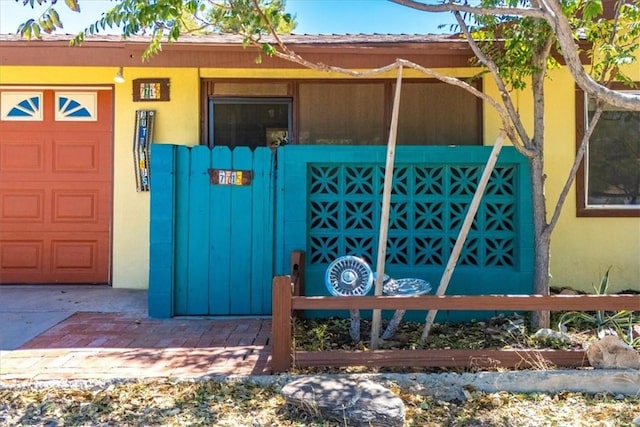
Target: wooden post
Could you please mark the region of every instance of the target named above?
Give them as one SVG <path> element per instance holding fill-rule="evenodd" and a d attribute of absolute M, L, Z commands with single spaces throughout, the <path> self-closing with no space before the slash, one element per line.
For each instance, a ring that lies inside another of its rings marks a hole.
<path fill-rule="evenodd" d="M 284 372 L 290 370 L 292 363 L 292 325 L 291 321 L 292 317 L 292 285 L 290 276 L 277 276 L 273 278 L 272 291 L 272 332 L 271 336 L 272 356 L 271 364 L 273 372 Z"/>
<path fill-rule="evenodd" d="M 304 296 L 305 289 L 304 285 L 305 263 L 305 252 L 300 250 L 295 250 L 291 252 L 290 264 L 292 288 L 293 296 Z M 293 310 L 291 315 L 295 318 L 298 318 L 302 316 L 302 311 L 298 310 Z"/>
<path fill-rule="evenodd" d="M 380 226 L 376 271 L 375 289 L 374 294 L 377 296 L 382 295 L 384 276 L 389 219 L 390 203 L 393 177 L 399 110 L 403 68 L 401 64 L 398 68 L 391 124 L 389 134 L 389 140 L 387 146 L 387 153 L 384 182 Z M 371 341 L 370 346 L 373 350 L 377 349 L 379 340 L 381 321 L 381 310 L 374 310 L 372 314 L 372 318 Z"/>
<path fill-rule="evenodd" d="M 505 132 L 501 131 L 497 138 L 477 187 L 453 249 L 437 290 L 435 295 L 440 296 L 445 293 L 469 231 L 482 198 L 485 189 L 487 185 L 502 147 L 505 136 Z M 421 342 L 426 340 L 437 313 L 437 310 L 430 310 L 427 315 L 424 328 L 421 337 Z"/>
<path fill-rule="evenodd" d="M 298 296 L 304 295 L 304 284 L 305 262 L 305 255 L 304 251 L 299 250 L 295 250 L 291 252 L 290 264 L 291 272 L 290 272 L 293 285 L 293 295 Z"/>

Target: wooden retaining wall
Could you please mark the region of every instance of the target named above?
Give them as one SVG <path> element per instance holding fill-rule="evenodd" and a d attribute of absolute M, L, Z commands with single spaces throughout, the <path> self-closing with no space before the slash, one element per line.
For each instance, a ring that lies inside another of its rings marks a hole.
<path fill-rule="evenodd" d="M 444 350 L 437 349 L 423 350 L 318 351 L 314 352 L 294 350 L 292 343 L 292 320 L 295 312 L 301 310 L 399 309 L 416 310 L 506 310 L 529 311 L 547 310 L 551 311 L 640 310 L 640 295 L 557 295 L 551 296 L 531 295 L 431 296 L 405 297 L 369 296 L 358 297 L 302 296 L 298 292 L 304 288 L 299 273 L 288 276 L 278 276 L 274 278 L 272 292 L 272 368 L 274 372 L 284 372 L 294 367 L 311 367 L 315 366 L 332 367 L 358 366 L 379 367 L 444 367 L 471 368 L 522 368 L 554 365 L 558 367 L 574 368 L 588 366 L 585 350 Z M 305 264 L 293 254 L 291 266 Z"/>

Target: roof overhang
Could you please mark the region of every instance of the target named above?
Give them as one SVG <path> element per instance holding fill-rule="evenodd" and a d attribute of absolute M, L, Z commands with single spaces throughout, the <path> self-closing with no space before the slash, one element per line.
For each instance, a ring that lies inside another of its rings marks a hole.
<path fill-rule="evenodd" d="M 79 47 L 70 47 L 71 35 L 47 35 L 39 40 L 26 40 L 17 35 L 0 35 L 0 64 L 14 66 L 109 66 L 162 67 L 231 68 L 274 68 L 293 69 L 304 67 L 294 62 L 263 55 L 259 64 L 255 61 L 260 52 L 256 47 L 243 47 L 241 37 L 234 35 L 219 34 L 215 35 L 184 35 L 177 41 L 163 44 L 161 53 L 143 62 L 142 56 L 150 41 L 150 37 L 136 36 L 126 39 L 116 35 L 91 36 Z M 411 61 L 428 68 L 461 68 L 474 66 L 474 54 L 466 41 L 454 35 L 412 35 L 348 34 L 344 35 L 286 35 L 281 37 L 289 48 L 311 62 L 352 69 L 370 69 L 386 66 L 400 58 Z M 584 63 L 589 63 L 586 42 L 581 42 L 581 56 Z M 553 54 L 562 64 L 565 60 L 557 51 Z M 274 40 L 264 39 L 268 43 Z"/>
<path fill-rule="evenodd" d="M 259 49 L 242 46 L 240 37 L 228 35 L 185 36 L 174 42 L 163 44 L 161 53 L 146 61 L 142 61 L 142 55 L 149 42 L 149 37 L 134 37 L 126 40 L 118 36 L 104 36 L 90 37 L 79 47 L 69 47 L 72 35 L 49 35 L 40 40 L 26 40 L 14 35 L 0 35 L 0 64 L 18 66 L 113 66 L 168 67 L 235 68 L 302 68 L 300 64 L 262 55 L 262 64 L 257 64 L 255 60 L 259 53 Z M 288 47 L 309 61 L 356 69 L 373 68 L 387 65 L 400 58 L 415 62 L 425 67 L 472 67 L 473 53 L 465 41 L 447 36 L 419 35 L 292 35 L 283 38 Z"/>

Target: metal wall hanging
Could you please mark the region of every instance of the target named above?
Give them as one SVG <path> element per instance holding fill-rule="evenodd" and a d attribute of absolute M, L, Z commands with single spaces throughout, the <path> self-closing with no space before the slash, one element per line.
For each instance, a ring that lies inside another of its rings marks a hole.
<path fill-rule="evenodd" d="M 133 143 L 133 148 L 134 168 L 136 180 L 136 188 L 138 192 L 150 191 L 150 145 L 153 139 L 153 129 L 155 114 L 155 110 L 137 110 L 135 117 L 135 133 Z"/>

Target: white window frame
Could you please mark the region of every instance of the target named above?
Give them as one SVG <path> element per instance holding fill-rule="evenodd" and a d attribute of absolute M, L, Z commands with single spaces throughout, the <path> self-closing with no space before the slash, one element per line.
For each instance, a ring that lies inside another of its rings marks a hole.
<path fill-rule="evenodd" d="M 44 100 L 42 91 L 3 91 L 0 95 L 0 120 L 5 121 L 16 121 L 39 122 L 43 122 L 43 104 Z M 10 116 L 9 113 L 18 106 L 18 103 L 31 98 L 38 98 L 38 109 L 33 111 L 34 114 L 25 116 Z"/>

